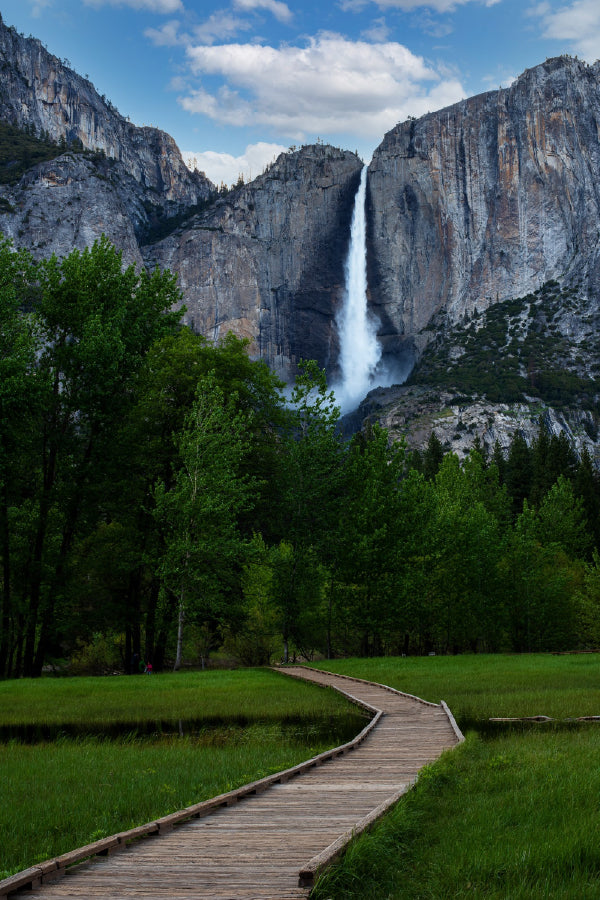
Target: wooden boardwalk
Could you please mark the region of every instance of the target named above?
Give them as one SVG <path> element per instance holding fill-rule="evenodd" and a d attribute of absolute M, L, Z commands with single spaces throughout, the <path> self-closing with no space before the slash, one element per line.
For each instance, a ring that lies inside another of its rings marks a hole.
<path fill-rule="evenodd" d="M 322 761 L 294 777 L 287 776 L 248 796 L 231 796 L 226 804 L 197 813 L 203 817 L 189 820 L 164 834 L 160 826 L 145 831 L 160 834 L 130 843 L 114 840 L 112 847 L 120 846 L 120 852 L 79 864 L 54 882 L 52 872 L 43 876 L 43 885 L 26 891 L 7 893 L 7 882 L 0 883 L 0 897 L 57 900 L 72 898 L 119 900 L 130 898 L 185 900 L 202 897 L 208 900 L 283 900 L 308 897 L 313 873 L 345 844 L 354 830 L 361 830 L 413 783 L 420 768 L 457 743 L 462 737 L 446 707 L 427 703 L 376 684 L 302 668 L 282 668 L 284 673 L 334 687 L 383 713 L 361 742 L 344 753 Z"/>

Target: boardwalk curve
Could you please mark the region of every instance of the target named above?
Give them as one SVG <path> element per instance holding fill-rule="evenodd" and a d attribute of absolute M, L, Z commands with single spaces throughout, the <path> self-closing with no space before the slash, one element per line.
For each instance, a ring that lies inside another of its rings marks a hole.
<path fill-rule="evenodd" d="M 375 683 L 301 667 L 282 667 L 280 672 L 338 690 L 372 711 L 374 718 L 355 740 L 296 767 L 122 835 L 116 835 L 91 848 L 85 848 L 27 871 L 31 874 L 0 882 L 0 898 L 26 897 L 30 900 L 65 900 L 71 898 L 122 900 L 129 898 L 165 900 L 188 900 L 199 897 L 216 900 L 288 900 L 308 897 L 315 872 L 338 856 L 352 835 L 365 828 L 414 783 L 420 768 L 463 739 L 446 705 L 433 704 Z M 71 868 L 66 877 L 55 880 L 68 865 L 92 853 L 107 852 L 108 858 L 96 858 Z M 153 837 L 134 842 L 132 838 L 159 835 L 160 841 Z M 26 893 L 15 889 L 30 886 Z"/>

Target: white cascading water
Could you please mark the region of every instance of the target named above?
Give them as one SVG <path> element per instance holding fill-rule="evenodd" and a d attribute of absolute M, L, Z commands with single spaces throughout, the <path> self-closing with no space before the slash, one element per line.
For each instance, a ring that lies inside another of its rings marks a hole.
<path fill-rule="evenodd" d="M 366 223 L 365 208 L 367 177 L 367 167 L 363 166 L 359 187 L 356 195 L 351 227 L 350 245 L 345 265 L 345 293 L 343 305 L 336 319 L 340 347 L 339 364 L 340 374 L 339 379 L 333 386 L 336 399 L 343 415 L 357 408 L 368 392 L 376 385 L 375 374 L 381 358 L 381 347 L 377 338 L 378 321 L 367 309 Z"/>

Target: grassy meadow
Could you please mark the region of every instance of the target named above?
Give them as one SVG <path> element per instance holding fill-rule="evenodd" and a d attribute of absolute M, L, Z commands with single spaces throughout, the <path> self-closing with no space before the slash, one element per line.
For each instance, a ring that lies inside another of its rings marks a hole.
<path fill-rule="evenodd" d="M 203 672 L 164 673 L 159 676 L 125 676 L 27 679 L 0 681 L 0 728 L 13 725 L 78 725 L 96 729 L 115 724 L 133 728 L 152 722 L 183 720 L 210 723 L 270 721 L 275 722 L 328 714 L 337 715 L 348 709 L 347 703 L 330 691 L 315 691 L 314 687 L 266 669 L 244 669 L 240 670 L 207 670 Z"/>
<path fill-rule="evenodd" d="M 416 786 L 373 830 L 353 843 L 339 864 L 318 882 L 313 900 L 394 900 L 468 897 L 525 900 L 541 898 L 595 898 L 600 896 L 600 724 L 574 724 L 574 716 L 600 714 L 600 656 L 592 654 L 359 659 L 322 662 L 322 668 L 378 681 L 436 702 L 445 699 L 466 735 L 466 742 L 423 770 Z M 100 837 L 129 828 L 293 764 L 345 739 L 348 705 L 335 694 L 263 669 L 152 676 L 26 680 L 0 683 L 0 728 L 33 726 L 65 731 L 52 741 L 6 739 L 0 745 L 0 877 Z M 553 716 L 557 723 L 489 726 L 489 717 L 539 715 Z M 107 737 L 117 723 L 125 730 L 119 737 Z M 181 720 L 185 737 L 176 734 Z"/>
<path fill-rule="evenodd" d="M 320 667 L 330 671 L 376 681 L 436 703 L 445 700 L 461 727 L 467 728 L 472 724 L 479 728 L 491 717 L 544 715 L 559 719 L 600 714 L 600 653 L 556 655 L 551 654 L 491 655 L 475 655 L 331 660 L 318 663 Z"/>
<path fill-rule="evenodd" d="M 341 864 L 320 879 L 313 900 L 381 900 L 456 898 L 462 897 L 525 900 L 600 897 L 600 723 L 576 724 L 566 721 L 576 716 L 600 714 L 600 655 L 466 656 L 334 661 L 323 668 L 378 681 L 433 701 L 446 700 L 466 735 L 466 742 L 423 770 L 416 787 L 369 833 L 353 843 Z M 488 717 L 541 715 L 556 717 L 560 722 L 489 727 Z"/>
<path fill-rule="evenodd" d="M 344 699 L 333 693 L 266 670 L 240 670 L 125 677 L 24 680 L 0 682 L 0 728 L 21 727 L 34 734 L 51 725 L 60 734 L 53 740 L 5 740 L 0 746 L 0 878 L 97 839 L 140 824 L 293 765 L 349 738 L 365 724 Z M 131 731 L 112 737 L 116 723 Z M 76 725 L 81 733 L 76 738 L 69 734 Z M 144 733 L 157 725 L 154 736 Z M 178 735 L 181 722 L 185 737 Z"/>

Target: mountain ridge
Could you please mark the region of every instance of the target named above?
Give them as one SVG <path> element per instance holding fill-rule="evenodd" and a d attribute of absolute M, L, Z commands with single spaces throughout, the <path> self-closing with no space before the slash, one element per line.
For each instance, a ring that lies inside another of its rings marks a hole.
<path fill-rule="evenodd" d="M 399 123 L 384 136 L 369 166 L 367 198 L 367 256 L 370 308 L 378 320 L 384 358 L 414 372 L 406 389 L 374 392 L 352 419 L 357 423 L 376 414 L 398 435 L 411 432 L 408 396 L 443 391 L 442 413 L 454 398 L 471 397 L 478 416 L 451 434 L 435 419 L 447 446 L 464 450 L 467 432 L 488 441 L 485 409 L 512 402 L 525 431 L 530 432 L 530 406 L 547 409 L 553 428 L 567 428 L 571 401 L 574 427 L 600 460 L 596 440 L 600 394 L 596 384 L 594 335 L 600 323 L 600 62 L 590 66 L 572 57 L 558 57 L 526 70 L 510 87 L 484 93 L 419 118 Z M 319 143 L 284 153 L 255 180 L 224 195 L 201 173 L 188 171 L 172 138 L 158 129 L 133 126 L 82 77 L 31 38 L 24 38 L 0 21 L 0 120 L 60 142 L 58 156 L 32 166 L 13 184 L 0 184 L 0 230 L 38 257 L 88 246 L 103 233 L 137 266 L 170 268 L 178 278 L 188 325 L 215 341 L 229 330 L 248 339 L 251 355 L 264 359 L 285 381 L 292 380 L 300 358 L 315 358 L 332 378 L 337 372 L 338 340 L 336 318 L 344 297 L 344 267 L 353 202 L 363 161 L 350 152 Z M 478 336 L 487 335 L 495 307 L 503 316 L 511 301 L 517 304 L 501 340 L 482 349 L 488 377 L 465 389 L 465 368 Z M 566 372 L 560 404 L 548 389 L 553 371 Z M 583 420 L 580 414 L 582 391 L 586 398 Z"/>

